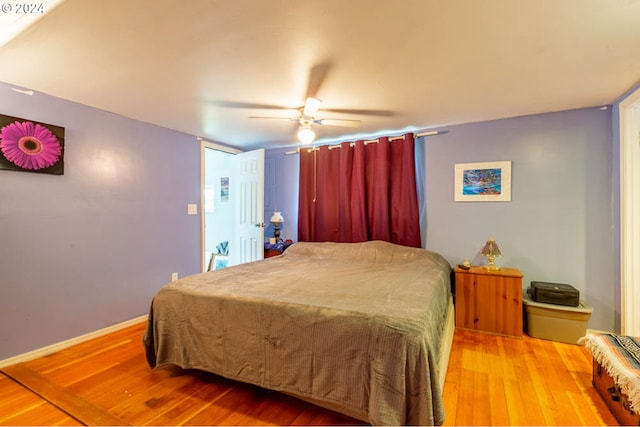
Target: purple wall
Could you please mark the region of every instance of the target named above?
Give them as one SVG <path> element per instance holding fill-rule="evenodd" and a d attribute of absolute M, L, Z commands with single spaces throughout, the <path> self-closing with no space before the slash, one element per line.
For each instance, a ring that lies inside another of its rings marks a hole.
<path fill-rule="evenodd" d="M 520 268 L 524 275 L 523 285 L 527 287 L 532 280 L 570 283 L 581 291 L 581 296 L 595 308 L 589 324 L 590 328 L 615 331 L 618 325 L 616 296 L 619 292 L 619 284 L 614 273 L 614 219 L 619 214 L 612 201 L 613 176 L 618 172 L 612 170 L 612 109 L 591 108 L 446 127 L 447 133 L 418 140 L 417 152 L 419 167 L 425 177 L 419 188 L 423 202 L 422 215 L 423 247 L 442 253 L 453 266 L 467 257 L 477 264 L 487 263 L 478 253 L 489 236 L 494 236 L 505 256 L 497 260 L 498 265 Z M 512 160 L 512 202 L 454 202 L 454 164 L 459 163 L 497 161 Z M 297 167 L 292 164 L 299 156 L 285 156 L 282 150 L 268 150 L 266 156 L 278 164 L 275 174 L 279 206 L 287 206 L 289 218 L 297 214 Z"/>
<path fill-rule="evenodd" d="M 265 204 L 264 217 L 267 224 L 265 231 L 265 242 L 268 242 L 270 237 L 274 237 L 274 226 L 268 222 L 274 211 L 280 211 L 285 221 L 281 228 L 281 239 L 290 239 L 296 241 L 297 237 L 298 220 L 297 216 L 298 210 L 298 190 L 299 158 L 298 154 L 284 154 L 295 149 L 289 147 L 287 148 L 265 150 Z"/>
<path fill-rule="evenodd" d="M 145 314 L 156 291 L 171 279 L 171 272 L 178 272 L 180 277 L 200 271 L 200 217 L 186 215 L 188 203 L 199 203 L 200 169 L 200 146 L 195 137 L 38 93 L 30 96 L 11 91 L 10 85 L 0 83 L 0 113 L 57 125 L 65 127 L 65 174 L 60 176 L 0 170 L 0 360 L 97 330 Z"/>
<path fill-rule="evenodd" d="M 441 252 L 453 265 L 468 257 L 475 263 L 485 263 L 479 252 L 488 237 L 493 236 L 500 246 L 504 255 L 496 264 L 520 269 L 524 275 L 523 284 L 527 288 L 532 280 L 572 284 L 581 291 L 581 297 L 595 308 L 589 323 L 590 328 L 614 331 L 617 325 L 616 288 L 620 287 L 614 277 L 614 222 L 618 209 L 613 209 L 612 130 L 612 109 L 584 109 L 535 115 L 448 127 L 449 133 L 424 140 L 424 158 L 426 174 L 426 236 L 427 248 Z M 453 201 L 453 171 L 455 163 L 512 160 L 512 202 L 461 203 Z"/>

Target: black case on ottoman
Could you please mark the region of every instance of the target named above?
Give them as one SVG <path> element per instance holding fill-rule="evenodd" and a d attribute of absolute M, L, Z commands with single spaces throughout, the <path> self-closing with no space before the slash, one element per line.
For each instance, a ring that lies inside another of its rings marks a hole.
<path fill-rule="evenodd" d="M 571 285 L 555 283 L 532 281 L 528 292 L 532 299 L 536 302 L 576 307 L 579 305 L 579 291 Z"/>

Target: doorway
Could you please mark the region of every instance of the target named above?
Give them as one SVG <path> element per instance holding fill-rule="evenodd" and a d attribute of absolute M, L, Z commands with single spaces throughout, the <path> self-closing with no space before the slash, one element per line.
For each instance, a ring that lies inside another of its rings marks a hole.
<path fill-rule="evenodd" d="M 218 268 L 256 260 L 263 258 L 264 235 L 263 224 L 264 202 L 264 150 L 244 152 L 201 140 L 201 271 Z M 247 177 L 247 164 L 251 165 L 251 176 Z M 248 241 L 252 250 L 247 251 Z M 246 188 L 250 189 L 248 196 Z"/>

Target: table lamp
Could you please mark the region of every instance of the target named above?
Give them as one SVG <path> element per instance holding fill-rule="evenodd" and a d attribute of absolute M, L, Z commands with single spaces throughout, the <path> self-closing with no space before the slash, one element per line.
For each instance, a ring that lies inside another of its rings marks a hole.
<path fill-rule="evenodd" d="M 270 222 L 274 224 L 274 238 L 276 239 L 276 243 L 282 240 L 280 237 L 280 224 L 284 222 L 285 221 L 282 215 L 281 216 L 281 212 L 275 211 L 271 218 L 270 217 Z"/>
<path fill-rule="evenodd" d="M 488 270 L 495 271 L 500 270 L 500 267 L 496 266 L 494 262 L 496 257 L 503 256 L 498 245 L 492 237 L 490 237 L 485 244 L 481 251 L 481 255 L 488 257 L 488 265 L 483 267 Z"/>

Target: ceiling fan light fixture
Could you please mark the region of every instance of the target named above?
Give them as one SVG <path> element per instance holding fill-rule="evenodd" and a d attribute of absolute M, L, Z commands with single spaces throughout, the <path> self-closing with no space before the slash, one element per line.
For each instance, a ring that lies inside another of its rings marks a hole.
<path fill-rule="evenodd" d="M 307 117 L 313 117 L 318 111 L 322 103 L 322 101 L 316 98 L 314 98 L 310 97 L 306 99 L 303 111 L 303 115 Z"/>
<path fill-rule="evenodd" d="M 299 129 L 297 134 L 299 141 L 303 144 L 309 144 L 313 142 L 315 138 L 315 133 L 311 128 L 309 125 L 302 125 Z"/>

